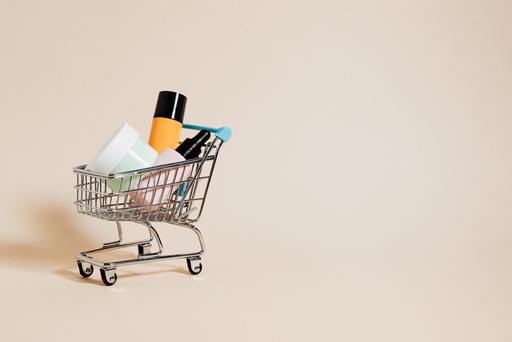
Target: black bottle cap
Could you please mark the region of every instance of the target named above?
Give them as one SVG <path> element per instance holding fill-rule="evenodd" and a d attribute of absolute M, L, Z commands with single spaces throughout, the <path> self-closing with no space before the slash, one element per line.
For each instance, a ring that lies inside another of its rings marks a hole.
<path fill-rule="evenodd" d="M 162 117 L 172 119 L 183 123 L 183 121 L 187 99 L 184 95 L 176 92 L 170 91 L 161 91 L 159 94 L 155 110 L 154 117 Z"/>
<path fill-rule="evenodd" d="M 207 142 L 210 137 L 210 131 L 202 130 L 198 133 L 192 138 L 188 138 L 183 141 L 175 150 L 182 155 L 186 159 L 192 159 L 196 158 L 200 155 L 202 146 Z"/>

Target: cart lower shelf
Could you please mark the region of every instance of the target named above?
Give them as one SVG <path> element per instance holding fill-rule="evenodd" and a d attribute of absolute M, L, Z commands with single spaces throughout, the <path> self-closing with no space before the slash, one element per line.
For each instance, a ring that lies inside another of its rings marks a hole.
<path fill-rule="evenodd" d="M 102 247 L 82 252 L 76 255 L 77 263 L 79 272 L 82 277 L 87 278 L 93 274 L 95 266 L 99 268 L 102 280 L 105 285 L 110 286 L 116 283 L 117 279 L 116 269 L 119 267 L 143 263 L 174 259 L 186 259 L 189 272 L 194 275 L 199 274 L 202 270 L 201 256 L 204 254 L 204 241 L 201 233 L 198 228 L 191 224 L 174 223 L 175 225 L 192 230 L 196 235 L 199 241 L 200 247 L 199 252 L 178 254 L 164 254 L 162 242 L 156 229 L 148 222 L 136 222 L 147 227 L 149 234 L 149 239 L 129 242 L 124 242 L 121 223 L 116 221 L 119 239 L 115 241 L 106 243 Z M 103 261 L 93 257 L 92 255 L 97 253 L 124 248 L 138 246 L 138 254 L 136 258 L 112 261 Z M 154 246 L 157 246 L 157 252 L 152 251 Z"/>

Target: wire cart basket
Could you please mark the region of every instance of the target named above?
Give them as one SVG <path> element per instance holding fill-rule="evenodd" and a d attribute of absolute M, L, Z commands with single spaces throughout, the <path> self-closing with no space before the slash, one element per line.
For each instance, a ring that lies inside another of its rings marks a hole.
<path fill-rule="evenodd" d="M 226 127 L 216 128 L 185 124 L 183 128 L 195 130 L 205 129 L 213 133 L 209 141 L 203 146 L 202 153 L 198 158 L 176 163 L 155 166 L 127 172 L 105 175 L 85 170 L 86 165 L 76 166 L 73 170 L 76 175 L 76 206 L 79 213 L 110 221 L 116 221 L 118 240 L 104 243 L 102 247 L 78 253 L 76 257 L 80 275 L 86 278 L 91 276 L 95 266 L 99 268 L 103 283 L 108 286 L 113 285 L 117 280 L 116 267 L 163 260 L 174 259 L 186 259 L 188 268 L 191 274 L 199 274 L 202 269 L 201 258 L 205 250 L 203 237 L 199 229 L 194 225 L 201 217 L 218 154 L 223 143 L 231 138 L 231 129 Z M 194 232 L 199 242 L 200 250 L 196 252 L 177 254 L 166 254 L 158 232 L 152 224 L 154 222 L 162 222 L 189 229 Z M 124 242 L 121 222 L 134 222 L 143 225 L 148 230 L 149 236 L 147 240 Z M 100 260 L 91 256 L 97 253 L 135 246 L 139 249 L 136 257 L 129 259 L 112 261 Z"/>

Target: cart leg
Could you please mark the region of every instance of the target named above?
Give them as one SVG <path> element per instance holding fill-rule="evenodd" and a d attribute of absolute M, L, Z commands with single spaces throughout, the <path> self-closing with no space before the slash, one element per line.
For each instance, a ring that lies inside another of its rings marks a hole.
<path fill-rule="evenodd" d="M 148 222 L 138 222 L 148 228 L 149 236 L 149 240 L 146 242 L 138 244 L 138 259 L 145 259 L 150 258 L 161 255 L 163 251 L 163 244 L 156 229 Z M 158 252 L 151 252 L 153 240 L 156 240 L 157 244 Z"/>
<path fill-rule="evenodd" d="M 104 247 L 112 246 L 120 244 L 123 240 L 123 235 L 121 223 L 118 221 L 116 221 L 118 236 L 118 240 L 110 242 L 104 243 Z"/>
<path fill-rule="evenodd" d="M 121 243 L 123 236 L 121 224 L 117 221 L 119 240 L 114 242 L 106 243 L 103 247 L 79 253 L 76 255 L 81 276 L 87 277 L 91 275 L 93 271 L 93 265 L 99 268 L 103 282 L 108 286 L 112 285 L 117 281 L 116 268 L 128 265 L 161 260 L 182 259 L 186 259 L 188 270 L 193 274 L 199 274 L 202 270 L 201 256 L 204 254 L 205 246 L 202 234 L 197 227 L 188 223 L 172 223 L 175 225 L 183 227 L 191 230 L 195 233 L 200 245 L 200 250 L 196 252 L 177 254 L 163 254 L 163 244 L 158 232 L 149 222 L 143 222 L 139 221 L 135 222 L 143 225 L 148 229 L 149 239 L 140 241 L 126 242 Z M 137 245 L 139 253 L 137 258 L 131 259 L 111 261 L 102 261 L 93 258 L 90 254 L 122 248 L 131 247 Z M 152 252 L 153 240 L 156 240 L 158 251 Z"/>
<path fill-rule="evenodd" d="M 205 247 L 204 240 L 202 234 L 198 228 L 193 225 L 179 225 L 185 227 L 193 231 L 196 235 L 199 241 L 200 246 L 200 250 L 198 254 L 200 255 L 204 253 Z"/>
<path fill-rule="evenodd" d="M 156 229 L 148 222 L 142 222 L 142 224 L 143 224 L 148 228 L 150 236 L 150 240 L 152 241 L 153 239 L 156 240 L 158 247 L 158 254 L 161 254 L 163 250 L 163 244 Z"/>

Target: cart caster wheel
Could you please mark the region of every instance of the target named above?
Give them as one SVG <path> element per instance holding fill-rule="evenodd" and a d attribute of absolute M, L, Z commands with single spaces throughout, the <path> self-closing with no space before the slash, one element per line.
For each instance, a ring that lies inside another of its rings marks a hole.
<path fill-rule="evenodd" d="M 81 261 L 77 260 L 77 263 L 80 275 L 85 278 L 86 278 L 90 277 L 93 273 L 94 269 L 93 265 L 89 264 L 84 264 L 88 266 L 85 266 L 85 268 Z"/>
<path fill-rule="evenodd" d="M 199 274 L 202 270 L 202 264 L 200 261 L 200 259 L 191 260 L 190 258 L 187 258 L 187 265 L 188 269 L 191 274 L 195 275 Z"/>
<path fill-rule="evenodd" d="M 107 286 L 111 286 L 115 284 L 117 280 L 117 275 L 114 270 L 106 271 L 104 269 L 100 269 L 101 276 L 103 283 Z"/>

